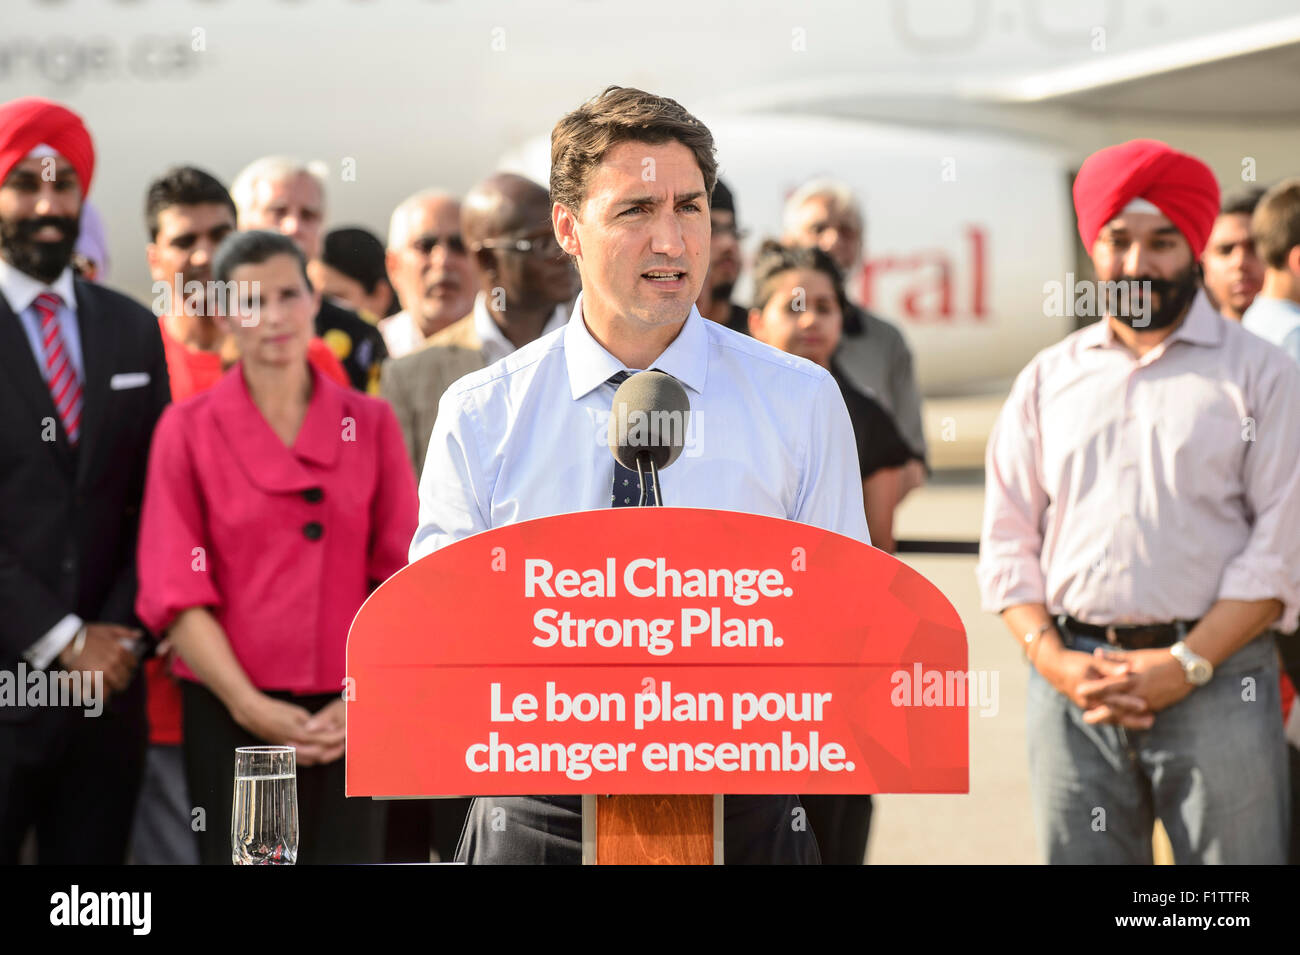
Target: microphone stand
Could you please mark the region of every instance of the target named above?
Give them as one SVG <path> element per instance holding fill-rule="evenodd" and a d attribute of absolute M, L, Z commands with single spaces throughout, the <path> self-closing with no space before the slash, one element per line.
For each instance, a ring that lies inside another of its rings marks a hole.
<path fill-rule="evenodd" d="M 661 489 L 659 479 L 659 473 L 652 454 L 648 451 L 640 451 L 637 456 L 637 469 L 641 492 L 638 506 L 662 506 Z M 654 500 L 649 500 L 652 492 Z"/>

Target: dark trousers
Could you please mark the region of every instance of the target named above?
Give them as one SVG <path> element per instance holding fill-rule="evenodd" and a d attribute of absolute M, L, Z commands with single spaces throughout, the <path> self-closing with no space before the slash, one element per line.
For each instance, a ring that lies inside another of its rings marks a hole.
<path fill-rule="evenodd" d="M 75 865 L 119 865 L 125 862 L 128 838 L 143 771 L 147 741 L 144 680 L 137 677 L 124 693 L 112 696 L 98 716 L 86 716 L 82 708 L 41 706 L 10 714 L 18 719 L 0 721 L 0 865 L 16 865 L 26 832 L 35 828 L 38 864 Z"/>
<path fill-rule="evenodd" d="M 238 725 L 218 698 L 202 685 L 183 679 L 182 684 L 183 702 L 185 771 L 191 800 L 204 810 L 205 828 L 198 833 L 201 864 L 232 864 L 231 837 L 235 748 L 265 744 Z M 299 826 L 298 864 L 376 863 L 382 861 L 386 805 L 368 798 L 345 798 L 345 757 L 323 766 L 296 767 Z M 280 691 L 263 691 L 274 698 L 299 705 L 313 713 L 339 698 L 336 693 L 302 696 Z"/>
<path fill-rule="evenodd" d="M 806 811 L 809 824 L 816 837 L 824 865 L 864 865 L 872 812 L 872 800 L 870 795 L 821 794 L 817 795 L 801 795 L 800 800 Z"/>
<path fill-rule="evenodd" d="M 388 817 L 385 844 L 385 861 L 391 863 L 422 863 L 430 861 L 430 848 L 437 850 L 439 862 L 451 862 L 455 857 L 456 850 L 472 800 L 468 798 L 393 800 L 388 803 Z"/>
<path fill-rule="evenodd" d="M 524 797 L 478 797 L 473 801 L 456 860 L 473 864 L 581 864 L 581 796 L 528 796 Z M 724 860 L 726 864 L 820 864 L 817 841 L 801 811 L 798 796 L 724 796 Z"/>

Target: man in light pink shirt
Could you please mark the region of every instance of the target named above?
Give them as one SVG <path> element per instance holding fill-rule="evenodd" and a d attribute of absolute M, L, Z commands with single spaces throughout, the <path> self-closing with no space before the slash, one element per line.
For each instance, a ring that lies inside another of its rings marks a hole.
<path fill-rule="evenodd" d="M 1103 318 L 1036 356 L 1018 378 L 990 439 L 987 454 L 987 497 L 978 573 L 984 608 L 1000 613 L 1031 663 L 1027 716 L 1031 788 L 1040 843 L 1049 863 L 1150 863 L 1153 819 L 1162 819 L 1178 862 L 1283 863 L 1289 824 L 1274 630 L 1294 631 L 1300 611 L 1300 427 L 1300 372 L 1284 353 L 1220 317 L 1196 282 L 1195 267 L 1217 212 L 1218 188 L 1205 164 L 1156 141 L 1140 140 L 1102 150 L 1082 166 L 1074 190 L 1080 232 L 1099 279 L 1117 294 L 1096 296 Z"/>

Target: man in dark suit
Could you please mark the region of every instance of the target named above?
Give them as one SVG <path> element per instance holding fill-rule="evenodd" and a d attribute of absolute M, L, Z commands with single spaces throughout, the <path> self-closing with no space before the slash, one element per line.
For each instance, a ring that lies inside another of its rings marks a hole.
<path fill-rule="evenodd" d="M 88 674 L 84 682 L 109 698 L 96 717 L 94 708 L 52 705 L 0 705 L 0 863 L 14 863 L 26 833 L 35 827 L 38 862 L 55 864 L 123 862 L 147 740 L 143 680 L 134 679 L 143 635 L 134 616 L 136 535 L 149 443 L 156 420 L 170 395 L 157 319 L 144 307 L 108 289 L 75 278 L 70 267 L 81 208 L 94 168 L 93 145 L 79 117 L 55 103 L 29 97 L 0 106 L 0 608 L 0 670 L 27 675 L 27 684 L 64 670 Z"/>

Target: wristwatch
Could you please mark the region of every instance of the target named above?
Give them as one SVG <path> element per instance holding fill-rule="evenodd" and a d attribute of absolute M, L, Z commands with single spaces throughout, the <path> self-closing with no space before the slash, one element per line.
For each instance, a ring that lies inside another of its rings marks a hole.
<path fill-rule="evenodd" d="M 1170 647 L 1171 654 L 1183 667 L 1187 681 L 1195 686 L 1202 686 L 1209 682 L 1213 675 L 1214 669 L 1208 660 L 1190 650 L 1183 641 L 1178 641 Z"/>

